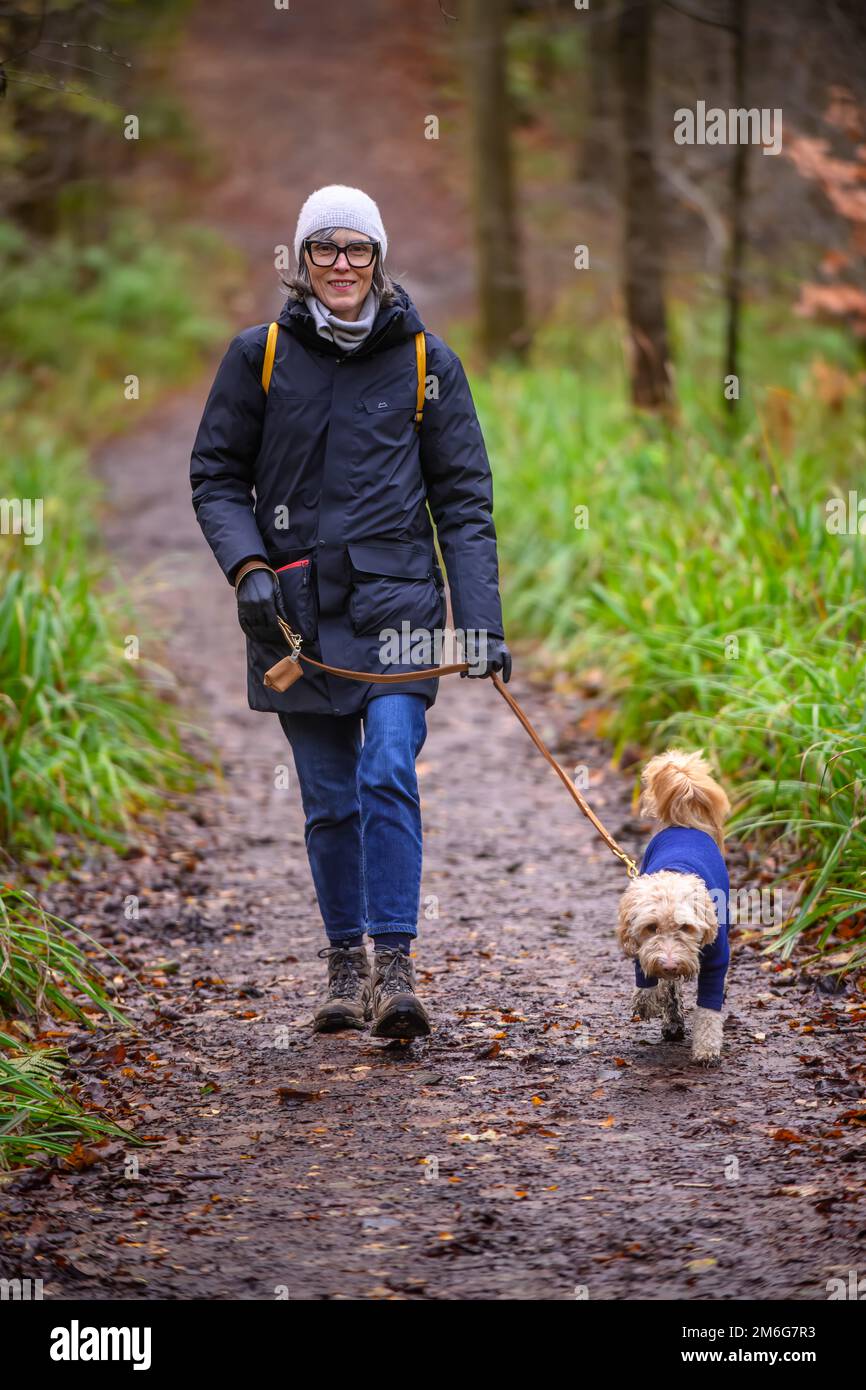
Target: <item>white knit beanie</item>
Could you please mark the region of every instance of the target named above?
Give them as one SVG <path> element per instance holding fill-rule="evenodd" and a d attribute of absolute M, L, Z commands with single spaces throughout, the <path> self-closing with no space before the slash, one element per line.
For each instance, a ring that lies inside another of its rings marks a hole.
<path fill-rule="evenodd" d="M 384 259 L 389 244 L 376 202 L 360 189 L 338 184 L 323 187 L 312 193 L 305 201 L 300 212 L 295 233 L 294 248 L 296 260 L 300 265 L 302 243 L 304 239 L 325 228 L 342 227 L 364 233 L 381 244 L 380 259 Z"/>

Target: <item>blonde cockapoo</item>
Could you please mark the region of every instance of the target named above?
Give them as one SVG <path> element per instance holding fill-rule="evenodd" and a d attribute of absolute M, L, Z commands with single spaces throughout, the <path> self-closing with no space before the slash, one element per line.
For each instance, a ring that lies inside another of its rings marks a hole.
<path fill-rule="evenodd" d="M 729 962 L 728 927 L 729 880 L 723 856 L 723 825 L 731 806 L 724 791 L 713 778 L 702 754 L 670 750 L 650 760 L 642 776 L 641 813 L 662 826 L 646 847 L 638 878 L 633 880 L 621 899 L 617 935 L 625 955 L 635 960 L 636 981 L 633 1008 L 641 1019 L 660 1018 L 664 1039 L 678 1039 L 684 1035 L 681 982 L 697 978 L 697 1001 L 692 1030 L 693 1059 L 709 1065 L 718 1061 L 722 1045 L 725 980 Z"/>

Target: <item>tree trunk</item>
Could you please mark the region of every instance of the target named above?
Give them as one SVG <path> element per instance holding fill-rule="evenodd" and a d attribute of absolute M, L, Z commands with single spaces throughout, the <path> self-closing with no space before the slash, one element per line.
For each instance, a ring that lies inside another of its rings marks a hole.
<path fill-rule="evenodd" d="M 737 395 L 739 395 L 739 354 L 743 269 L 746 234 L 747 171 L 749 146 L 745 140 L 735 146 L 730 179 L 730 228 L 725 280 L 726 325 L 725 378 L 737 377 Z M 747 0 L 731 0 L 731 25 L 733 33 L 734 107 L 746 108 Z M 735 411 L 738 401 L 728 388 L 726 400 L 729 410 Z"/>
<path fill-rule="evenodd" d="M 523 354 L 528 344 L 524 287 L 520 267 L 519 232 L 515 211 L 510 140 L 511 116 L 506 77 L 505 36 L 509 0 L 467 0 L 465 11 L 466 33 L 465 67 L 471 126 L 474 217 L 478 267 L 481 345 L 487 358 Z"/>
<path fill-rule="evenodd" d="M 596 21 L 587 26 L 585 55 L 582 72 L 584 94 L 583 127 L 577 171 L 578 181 L 612 194 L 610 173 L 612 137 L 615 133 L 616 119 L 611 82 L 613 77 L 611 45 L 612 24 Z"/>
<path fill-rule="evenodd" d="M 639 407 L 656 410 L 666 407 L 672 400 L 672 392 L 663 283 L 663 233 L 661 200 L 652 152 L 651 67 L 651 43 L 654 0 L 638 4 L 632 2 L 623 6 L 618 22 L 616 53 L 624 154 L 624 203 L 623 280 L 628 335 L 632 400 Z"/>

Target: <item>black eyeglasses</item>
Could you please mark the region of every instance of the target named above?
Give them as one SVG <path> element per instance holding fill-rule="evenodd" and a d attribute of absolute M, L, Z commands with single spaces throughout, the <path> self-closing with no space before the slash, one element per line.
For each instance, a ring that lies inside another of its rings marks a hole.
<path fill-rule="evenodd" d="M 303 245 L 315 266 L 328 267 L 335 264 L 341 252 L 345 253 L 349 265 L 355 268 L 364 268 L 370 265 L 379 251 L 379 243 L 374 241 L 364 241 L 350 242 L 343 246 L 332 241 L 309 238 L 304 240 Z"/>

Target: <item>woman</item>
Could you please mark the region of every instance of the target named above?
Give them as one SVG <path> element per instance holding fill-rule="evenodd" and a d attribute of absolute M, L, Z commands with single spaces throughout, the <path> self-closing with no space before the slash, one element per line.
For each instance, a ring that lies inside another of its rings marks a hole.
<path fill-rule="evenodd" d="M 426 736 L 426 710 L 434 702 L 438 683 L 431 679 L 390 686 L 358 683 L 304 668 L 304 676 L 282 694 L 264 686 L 263 673 L 288 653 L 278 618 L 302 635 L 304 652 L 331 665 L 369 672 L 418 669 L 406 650 L 394 661 L 393 633 L 427 634 L 430 653 L 445 621 L 444 581 L 434 549 L 429 505 L 447 571 L 455 629 L 481 634 L 469 675 L 510 674 L 511 659 L 503 634 L 489 464 L 466 377 L 459 359 L 439 338 L 426 333 L 426 392 L 420 428 L 416 428 L 416 336 L 424 328 L 409 295 L 386 273 L 387 238 L 376 203 L 361 190 L 334 184 L 312 193 L 301 209 L 293 242 L 298 273 L 288 282 L 268 391 L 262 383 L 268 325 L 249 328 L 233 339 L 217 372 L 194 446 L 191 470 L 194 506 L 202 530 L 229 582 L 237 584 L 238 616 L 247 640 L 249 703 L 255 710 L 276 711 L 292 749 L 304 809 L 306 847 L 327 938 L 328 989 L 313 1024 L 320 1033 L 362 1027 L 371 1016 L 376 1036 L 408 1038 L 429 1033 L 429 1017 L 417 996 L 409 948 L 417 933 L 423 834 L 415 762 Z M 372 973 L 363 940 L 366 931 L 375 945 Z M 246 567 L 263 560 L 273 569 Z"/>

